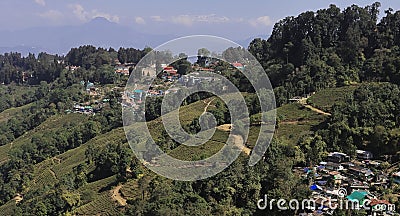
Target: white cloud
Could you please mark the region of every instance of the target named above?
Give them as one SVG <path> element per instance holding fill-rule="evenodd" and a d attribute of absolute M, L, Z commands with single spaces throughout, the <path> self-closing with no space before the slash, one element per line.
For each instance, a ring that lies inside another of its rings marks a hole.
<path fill-rule="evenodd" d="M 88 21 L 92 19 L 97 17 L 101 17 L 105 18 L 110 21 L 118 23 L 120 19 L 119 16 L 106 13 L 99 11 L 95 9 L 90 11 L 86 11 L 81 4 L 74 4 L 69 6 L 72 10 L 73 13 L 79 20 L 84 21 Z"/>
<path fill-rule="evenodd" d="M 42 13 L 38 14 L 40 17 L 48 19 L 55 21 L 60 19 L 64 16 L 63 15 L 60 11 L 54 10 L 49 10 L 49 11 Z"/>
<path fill-rule="evenodd" d="M 176 24 L 181 24 L 186 26 L 190 26 L 194 23 L 193 22 L 192 18 L 188 15 L 180 15 L 178 16 L 172 17 L 172 22 Z"/>
<path fill-rule="evenodd" d="M 142 25 L 146 24 L 145 20 L 143 19 L 145 18 L 139 17 L 135 17 L 135 22 L 138 24 Z"/>
<path fill-rule="evenodd" d="M 259 17 L 255 19 L 249 20 L 249 23 L 253 26 L 255 27 L 260 26 L 269 26 L 273 25 L 273 22 L 269 16 L 263 16 Z"/>
<path fill-rule="evenodd" d="M 150 18 L 154 21 L 158 22 L 162 22 L 166 20 L 160 17 L 162 16 L 151 16 Z"/>
<path fill-rule="evenodd" d="M 211 15 L 199 15 L 195 17 L 195 20 L 198 22 L 216 23 L 222 23 L 229 22 L 230 20 L 230 19 L 224 16 L 220 17 L 214 14 L 209 14 Z"/>
<path fill-rule="evenodd" d="M 70 9 L 71 8 L 74 15 L 79 19 L 83 21 L 87 21 L 88 19 L 88 14 L 83 7 L 84 6 L 82 6 L 78 4 L 73 4 L 75 5 L 70 5 Z"/>
<path fill-rule="evenodd" d="M 242 17 L 233 17 L 219 16 L 215 14 L 194 15 L 182 14 L 184 15 L 179 15 L 168 17 L 163 17 L 158 15 L 150 16 L 150 20 L 157 22 L 168 22 L 181 25 L 188 26 L 192 26 L 199 23 L 215 24 L 222 23 L 240 23 L 245 24 L 247 23 L 254 27 L 258 27 L 273 26 L 273 20 L 268 16 L 262 16 L 257 18 L 251 19 L 246 19 Z M 136 22 L 141 23 L 140 17 L 136 17 Z"/>
<path fill-rule="evenodd" d="M 45 6 L 46 4 L 45 0 L 35 0 L 35 3 L 39 4 L 37 5 Z"/>
<path fill-rule="evenodd" d="M 178 24 L 187 25 L 185 26 L 190 26 L 197 22 L 208 23 L 225 23 L 230 21 L 231 20 L 227 17 L 223 16 L 218 16 L 214 14 L 210 14 L 206 15 L 185 15 L 173 16 L 171 19 L 172 22 Z"/>

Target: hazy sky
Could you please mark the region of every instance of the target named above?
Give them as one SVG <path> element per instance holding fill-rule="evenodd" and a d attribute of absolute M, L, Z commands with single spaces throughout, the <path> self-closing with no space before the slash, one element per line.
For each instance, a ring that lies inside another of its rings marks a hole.
<path fill-rule="evenodd" d="M 337 1 L 313 0 L 244 0 L 238 1 L 218 0 L 188 0 L 184 1 L 172 0 L 144 0 L 140 1 L 134 0 L 18 0 L 0 0 L 0 30 L 15 30 L 33 27 L 77 25 L 87 22 L 95 17 L 101 16 L 125 26 L 129 26 L 145 33 L 186 35 L 195 34 L 211 34 L 236 39 L 243 39 L 262 34 L 270 34 L 273 24 L 278 20 L 290 15 L 295 15 L 307 10 L 314 10 L 327 7 L 332 3 L 342 8 L 354 4 L 365 6 L 376 1 L 367 0 L 349 1 L 345 0 Z M 400 1 L 396 0 L 382 0 L 381 15 L 389 6 L 395 10 L 400 10 Z"/>

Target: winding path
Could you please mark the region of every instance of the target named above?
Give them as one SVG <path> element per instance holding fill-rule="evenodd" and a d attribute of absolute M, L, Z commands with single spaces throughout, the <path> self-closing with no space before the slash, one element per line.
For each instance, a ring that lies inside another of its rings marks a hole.
<path fill-rule="evenodd" d="M 124 198 L 122 196 L 120 192 L 120 190 L 122 187 L 122 185 L 119 185 L 113 189 L 112 192 L 112 198 L 118 202 L 121 206 L 126 206 L 127 202 L 128 201 Z"/>
<path fill-rule="evenodd" d="M 208 108 L 215 99 L 216 98 L 213 99 L 206 104 L 208 105 L 205 106 L 203 114 L 206 113 Z M 206 101 L 203 102 L 206 103 Z"/>
<path fill-rule="evenodd" d="M 232 133 L 232 135 L 234 139 L 235 145 L 236 145 L 240 148 L 242 148 L 242 150 L 246 155 L 250 155 L 251 153 L 251 149 L 247 147 L 244 143 L 243 137 L 239 135 L 233 135 Z M 229 132 L 231 131 L 232 125 L 230 124 L 225 124 L 217 127 L 217 129 L 222 131 Z"/>
<path fill-rule="evenodd" d="M 317 113 L 328 116 L 331 116 L 331 113 L 328 113 L 322 110 L 312 106 L 309 104 L 307 104 L 307 99 L 309 98 L 301 98 L 303 99 L 299 100 L 299 103 L 303 105 L 305 107 Z"/>
<path fill-rule="evenodd" d="M 328 113 L 324 111 L 314 107 L 308 104 L 304 105 L 305 107 L 313 111 L 323 115 L 330 116 L 331 116 L 331 113 Z"/>

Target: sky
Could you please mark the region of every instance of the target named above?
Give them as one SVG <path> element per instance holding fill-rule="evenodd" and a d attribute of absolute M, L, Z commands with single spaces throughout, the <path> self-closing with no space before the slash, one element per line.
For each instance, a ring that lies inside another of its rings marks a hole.
<path fill-rule="evenodd" d="M 305 0 L 301 1 L 285 0 L 248 0 L 234 1 L 222 0 L 218 1 L 212 0 L 191 1 L 167 0 L 143 0 L 66 0 L 0 0 L 0 30 L 11 31 L 37 27 L 81 25 L 96 17 L 104 17 L 110 21 L 133 28 L 140 32 L 154 34 L 169 34 L 180 35 L 207 34 L 225 37 L 234 40 L 245 39 L 260 35 L 269 35 L 275 22 L 288 16 L 295 16 L 304 11 L 330 7 L 331 3 L 343 8 L 355 4 L 364 6 L 376 2 L 368 0 L 348 1 Z M 400 1 L 394 0 L 381 1 L 381 16 L 388 7 L 400 11 Z"/>

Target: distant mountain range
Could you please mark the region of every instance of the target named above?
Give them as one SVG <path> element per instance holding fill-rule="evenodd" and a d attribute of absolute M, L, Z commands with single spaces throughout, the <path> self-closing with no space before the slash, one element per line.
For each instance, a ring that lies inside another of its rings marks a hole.
<path fill-rule="evenodd" d="M 0 43 L 0 53 L 11 52 L 19 52 L 23 54 L 45 52 L 56 54 L 65 54 L 73 47 L 89 44 L 99 47 L 112 47 L 117 49 L 120 47 L 128 47 L 143 48 L 147 46 L 151 47 L 155 47 L 170 40 L 180 36 L 176 35 L 152 35 L 138 32 L 131 28 L 111 22 L 104 18 L 98 17 L 85 24 L 78 26 L 46 27 L 38 27 L 15 31 L 0 31 L 1 38 Z M 245 47 L 247 47 L 252 40 L 257 37 L 265 38 L 267 36 L 258 36 L 235 42 Z"/>

